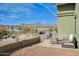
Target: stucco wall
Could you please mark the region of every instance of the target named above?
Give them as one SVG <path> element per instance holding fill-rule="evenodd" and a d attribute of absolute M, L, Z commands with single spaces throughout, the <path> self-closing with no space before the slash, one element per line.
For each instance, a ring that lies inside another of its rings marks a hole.
<path fill-rule="evenodd" d="M 0 47 L 0 53 L 11 50 L 15 49 L 20 48 L 20 42 L 16 42 L 14 43 L 5 45 Z M 4 44 L 5 44 L 5 43 L 4 42 Z"/>
<path fill-rule="evenodd" d="M 79 49 L 79 3 L 77 3 L 75 8 L 76 10 L 76 35 L 77 33 L 76 37 L 77 35 L 78 47 Z"/>
<path fill-rule="evenodd" d="M 73 11 L 75 11 L 75 15 L 73 16 L 65 16 L 67 17 L 63 16 L 63 17 L 58 16 L 58 35 L 61 36 L 65 35 L 69 35 L 69 33 L 74 33 L 75 32 L 78 44 L 78 49 L 79 47 L 79 3 L 76 3 L 74 4 L 75 8 Z M 68 6 L 69 7 L 65 6 L 67 7 L 66 9 L 63 5 L 64 8 L 60 8 L 63 9 L 60 11 L 64 11 L 64 12 L 69 10 L 69 8 L 72 9 L 74 8 L 72 8 L 73 6 L 72 7 Z M 75 22 L 75 24 L 73 23 Z M 74 20 L 75 18 L 75 21 Z"/>
<path fill-rule="evenodd" d="M 74 17 L 76 16 L 73 15 L 71 16 L 64 16 L 58 17 L 58 33 L 59 37 L 65 38 L 63 37 L 69 37 L 70 34 L 72 34 L 70 33 L 75 34 L 75 22 Z"/>

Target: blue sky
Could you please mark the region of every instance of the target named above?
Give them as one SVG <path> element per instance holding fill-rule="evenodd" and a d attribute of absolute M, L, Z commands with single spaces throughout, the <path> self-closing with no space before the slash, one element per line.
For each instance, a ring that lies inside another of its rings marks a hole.
<path fill-rule="evenodd" d="M 47 23 L 52 24 L 56 24 L 57 23 L 57 19 L 56 15 L 57 11 L 57 7 L 53 4 L 49 3 L 0 3 L 0 24 L 9 25 L 16 25 L 24 23 L 28 24 L 33 23 L 40 23 L 38 22 L 45 24 L 49 24 Z"/>

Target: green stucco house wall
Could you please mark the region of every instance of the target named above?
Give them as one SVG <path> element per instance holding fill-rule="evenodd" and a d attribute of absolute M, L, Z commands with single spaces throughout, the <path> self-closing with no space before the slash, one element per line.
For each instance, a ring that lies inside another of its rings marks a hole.
<path fill-rule="evenodd" d="M 58 20 L 58 25 L 57 23 L 58 27 L 58 37 L 60 38 L 64 38 L 69 37 L 69 36 L 71 33 L 74 34 L 77 40 L 78 44 L 77 44 L 79 48 L 79 4 L 77 3 L 68 3 L 60 4 L 62 3 L 58 4 L 57 3 L 58 13 L 57 12 Z"/>

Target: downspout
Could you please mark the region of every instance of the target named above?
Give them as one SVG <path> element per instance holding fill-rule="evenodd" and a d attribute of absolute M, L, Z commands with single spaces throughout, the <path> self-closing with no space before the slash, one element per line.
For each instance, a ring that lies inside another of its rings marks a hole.
<path fill-rule="evenodd" d="M 75 14 L 75 36 L 76 34 L 76 18 L 77 16 Z"/>

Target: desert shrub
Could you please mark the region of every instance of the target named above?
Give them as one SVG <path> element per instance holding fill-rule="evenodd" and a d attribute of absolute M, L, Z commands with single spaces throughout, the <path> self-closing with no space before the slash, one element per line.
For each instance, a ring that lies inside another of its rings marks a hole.
<path fill-rule="evenodd" d="M 23 28 L 21 32 L 23 34 L 30 33 L 31 31 L 31 29 L 29 28 Z"/>
<path fill-rule="evenodd" d="M 37 28 L 33 27 L 32 29 L 31 27 L 31 32 L 34 32 L 32 33 L 37 32 Z"/>
<path fill-rule="evenodd" d="M 5 28 L 4 27 L 0 27 L 0 39 L 4 38 L 2 37 L 8 34 L 7 33 L 7 32 Z"/>

